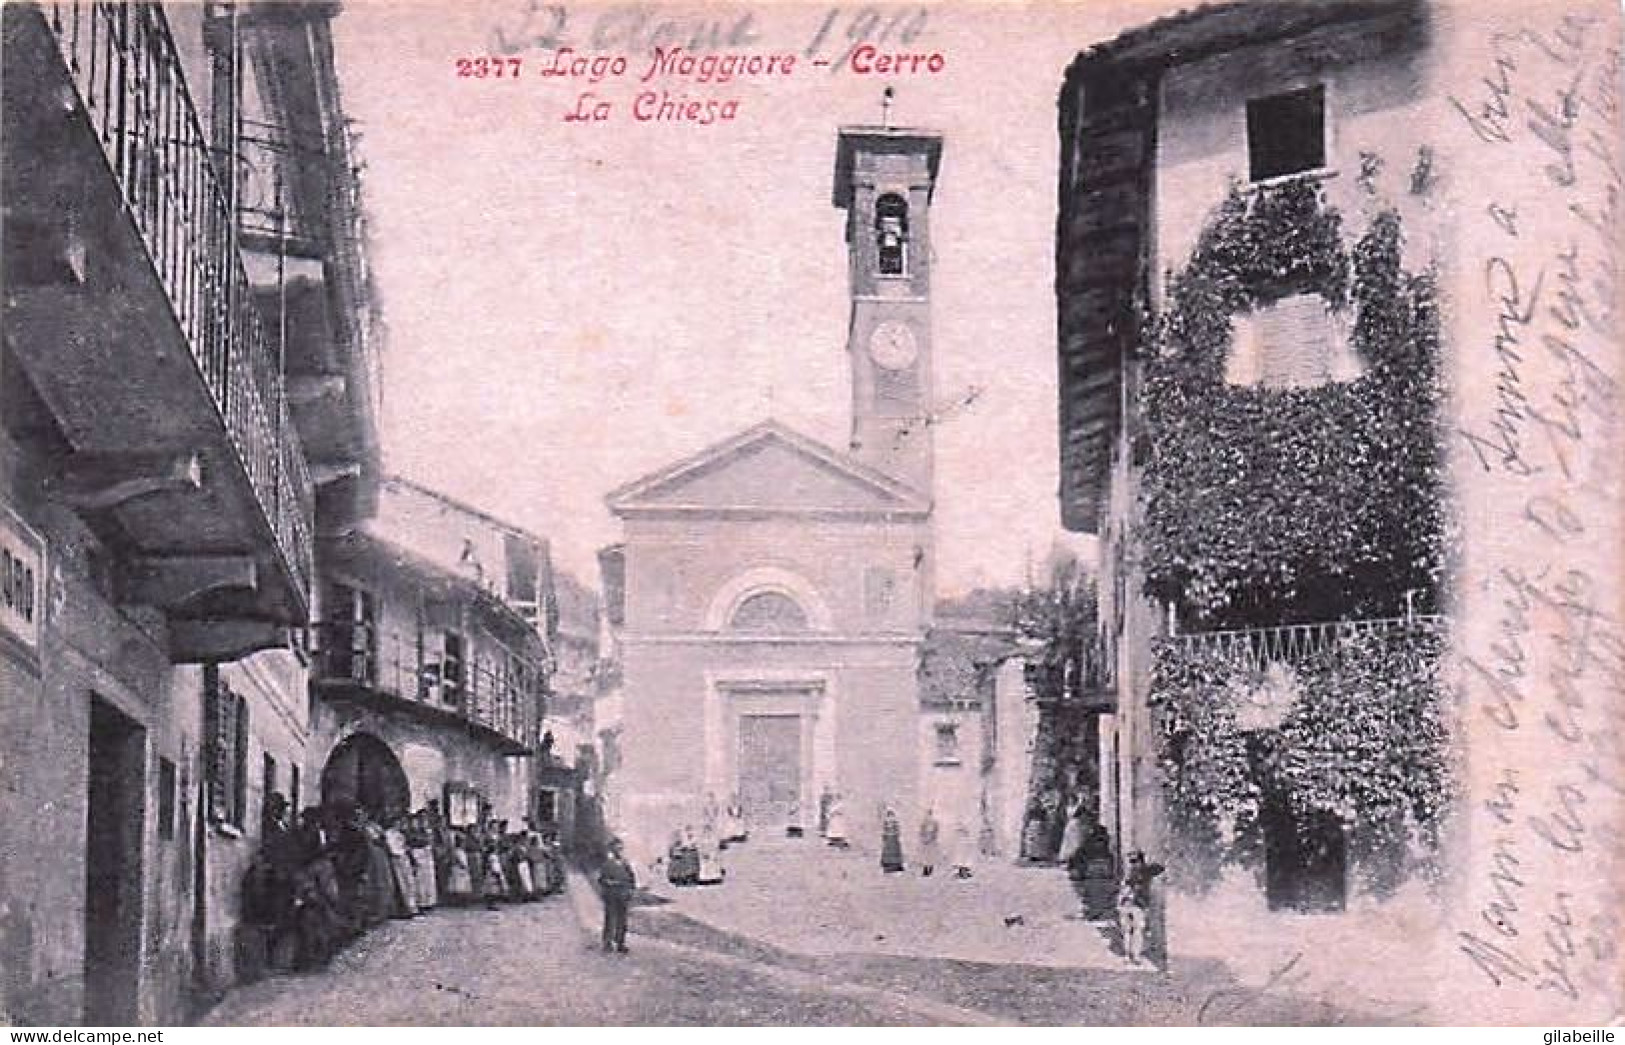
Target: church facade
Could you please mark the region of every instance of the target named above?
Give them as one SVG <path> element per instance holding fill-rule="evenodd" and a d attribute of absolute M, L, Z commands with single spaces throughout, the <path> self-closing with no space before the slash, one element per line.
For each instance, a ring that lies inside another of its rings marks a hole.
<path fill-rule="evenodd" d="M 889 127 L 845 127 L 839 132 L 832 202 L 847 214 L 851 299 L 848 345 L 853 395 L 851 442 L 846 451 L 832 448 L 770 420 L 610 493 L 607 504 L 625 528 L 617 555 L 625 583 L 620 636 L 623 706 L 615 824 L 636 852 L 653 855 L 684 825 L 700 826 L 707 803 L 739 802 L 752 835 L 816 834 L 821 796 L 840 793 L 854 838 L 873 837 L 887 805 L 911 824 L 921 815 L 935 768 L 922 737 L 919 667 L 935 600 L 932 506 L 930 271 L 929 211 L 943 143 L 936 133 Z"/>

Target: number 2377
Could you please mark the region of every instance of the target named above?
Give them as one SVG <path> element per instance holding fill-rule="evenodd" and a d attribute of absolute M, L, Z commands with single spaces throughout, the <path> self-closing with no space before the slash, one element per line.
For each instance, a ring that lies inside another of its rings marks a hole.
<path fill-rule="evenodd" d="M 519 77 L 523 61 L 518 57 L 476 57 L 474 58 L 460 58 L 455 61 L 456 77 L 481 79 L 492 78 Z"/>

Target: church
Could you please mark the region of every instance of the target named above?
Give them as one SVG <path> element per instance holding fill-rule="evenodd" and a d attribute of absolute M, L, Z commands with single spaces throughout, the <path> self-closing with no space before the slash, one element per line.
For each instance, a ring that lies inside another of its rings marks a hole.
<path fill-rule="evenodd" d="M 827 446 L 771 419 L 614 491 L 606 499 L 625 536 L 618 550 L 622 700 L 616 825 L 636 852 L 657 853 L 677 828 L 700 825 L 707 803 L 739 802 L 752 837 L 816 836 L 821 796 L 840 794 L 854 839 L 874 839 L 888 805 L 911 826 L 938 794 L 960 809 L 935 808 L 938 818 L 987 841 L 977 803 L 987 804 L 979 782 L 987 754 L 979 709 L 922 699 L 921 665 L 934 610 L 931 282 L 930 209 L 943 148 L 939 133 L 886 126 L 855 126 L 839 130 L 832 202 L 845 212 L 850 274 L 851 441 L 846 451 Z"/>

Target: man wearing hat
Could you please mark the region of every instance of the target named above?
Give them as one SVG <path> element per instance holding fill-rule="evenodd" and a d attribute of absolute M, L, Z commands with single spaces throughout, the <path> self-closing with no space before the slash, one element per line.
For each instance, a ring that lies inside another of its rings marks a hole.
<path fill-rule="evenodd" d="M 612 950 L 625 954 L 628 950 L 625 942 L 629 904 L 636 885 L 635 873 L 623 855 L 621 840 L 616 838 L 609 841 L 607 854 L 599 869 L 598 884 L 604 910 L 602 944 L 605 952 Z"/>

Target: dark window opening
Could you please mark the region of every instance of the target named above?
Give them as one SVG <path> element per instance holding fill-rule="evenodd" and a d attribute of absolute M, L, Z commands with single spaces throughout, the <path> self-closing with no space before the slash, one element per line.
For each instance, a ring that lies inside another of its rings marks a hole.
<path fill-rule="evenodd" d="M 175 763 L 167 758 L 160 758 L 158 770 L 158 829 L 160 841 L 173 841 L 176 833 L 176 795 L 177 783 Z"/>
<path fill-rule="evenodd" d="M 236 699 L 237 705 L 234 746 L 235 774 L 233 782 L 233 812 L 231 822 L 237 828 L 242 829 L 246 822 L 247 797 L 248 793 L 250 738 L 248 705 L 244 696 L 238 695 Z"/>
<path fill-rule="evenodd" d="M 875 231 L 877 251 L 877 271 L 883 276 L 901 276 L 907 273 L 908 205 L 903 198 L 894 194 L 888 194 L 879 198 L 876 205 L 875 218 Z"/>
<path fill-rule="evenodd" d="M 273 755 L 268 752 L 262 752 L 262 775 L 260 799 L 262 824 L 266 819 L 269 811 L 269 804 L 271 796 L 277 791 L 277 764 Z"/>
<path fill-rule="evenodd" d="M 1247 135 L 1251 181 L 1259 181 L 1322 168 L 1326 164 L 1325 135 L 1324 87 L 1319 85 L 1252 100 L 1247 103 Z"/>
<path fill-rule="evenodd" d="M 459 705 L 462 701 L 465 682 L 465 668 L 464 645 L 462 636 L 453 632 L 445 632 L 443 639 L 443 659 L 441 665 L 441 673 L 442 701 L 449 705 Z"/>

